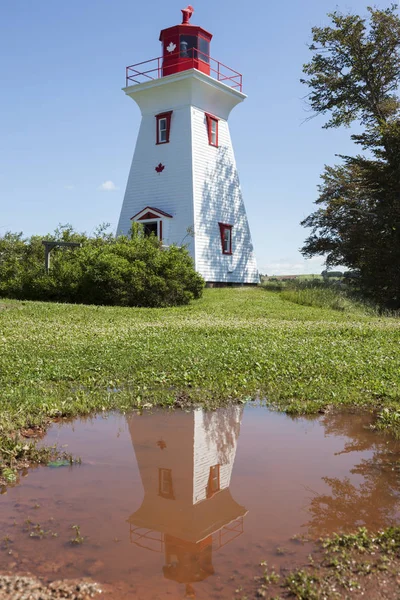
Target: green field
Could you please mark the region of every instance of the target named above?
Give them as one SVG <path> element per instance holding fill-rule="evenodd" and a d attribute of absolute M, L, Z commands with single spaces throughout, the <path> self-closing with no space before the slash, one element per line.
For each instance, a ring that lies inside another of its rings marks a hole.
<path fill-rule="evenodd" d="M 400 433 L 400 319 L 377 316 L 366 307 L 341 298 L 340 302 L 324 290 L 286 290 L 275 292 L 259 288 L 207 289 L 202 299 L 184 307 L 165 309 L 139 309 L 70 305 L 0 300 L 0 488 L 18 482 L 18 469 L 34 463 L 74 459 L 62 452 L 37 446 L 18 435 L 18 429 L 31 428 L 29 434 L 42 431 L 52 418 L 116 409 L 122 410 L 154 403 L 185 407 L 196 401 L 212 408 L 227 402 L 259 398 L 293 414 L 310 413 L 332 406 L 353 405 L 378 408 L 378 423 Z M 362 532 L 334 539 L 333 558 L 306 567 L 279 581 L 266 571 L 257 586 L 262 593 L 275 581 L 276 593 L 291 591 L 300 597 L 315 598 L 341 586 L 348 590 L 359 578 L 359 566 L 369 556 L 375 575 L 356 585 L 379 585 L 380 560 L 398 573 L 397 549 L 399 530 L 391 529 L 381 534 L 382 546 Z M 388 551 L 387 538 L 393 541 Z"/>
<path fill-rule="evenodd" d="M 394 318 L 369 316 L 356 308 L 342 311 L 300 305 L 282 298 L 280 294 L 258 288 L 206 289 L 203 298 L 185 307 L 166 309 L 141 309 L 20 302 L 5 300 L 0 303 L 0 430 L 3 435 L 22 427 L 46 423 L 47 417 L 66 416 L 116 408 L 122 410 L 151 403 L 175 405 L 199 402 L 212 407 L 228 401 L 260 397 L 284 410 L 294 413 L 312 412 L 333 404 L 371 404 L 375 406 L 396 406 L 400 398 L 400 321 Z"/>

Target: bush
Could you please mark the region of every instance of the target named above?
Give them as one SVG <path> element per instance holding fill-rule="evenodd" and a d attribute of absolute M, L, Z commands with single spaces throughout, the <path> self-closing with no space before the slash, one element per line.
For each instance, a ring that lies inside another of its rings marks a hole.
<path fill-rule="evenodd" d="M 0 296 L 19 299 L 107 305 L 161 307 L 188 304 L 190 300 L 201 296 L 205 281 L 194 270 L 193 262 L 186 249 L 172 246 L 163 250 L 156 236 L 144 237 L 136 226 L 130 237 L 121 236 L 116 238 L 100 229 L 93 238 L 77 233 L 68 225 L 57 230 L 54 235 L 43 238 L 36 236 L 24 240 L 21 234 L 8 233 L 0 238 Z M 54 248 L 51 252 L 51 268 L 49 274 L 45 274 L 43 239 L 57 241 L 80 242 L 81 248 Z"/>
<path fill-rule="evenodd" d="M 343 272 L 339 271 L 331 271 L 324 270 L 321 274 L 324 279 L 327 278 L 342 278 L 343 276 Z"/>

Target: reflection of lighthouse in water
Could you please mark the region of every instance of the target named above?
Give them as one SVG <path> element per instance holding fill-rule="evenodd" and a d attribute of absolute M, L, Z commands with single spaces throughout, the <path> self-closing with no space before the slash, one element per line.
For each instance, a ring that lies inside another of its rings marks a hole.
<path fill-rule="evenodd" d="M 190 413 L 180 412 L 168 413 L 164 411 L 128 418 L 130 432 L 144 489 L 144 497 L 141 507 L 129 517 L 132 544 L 165 553 L 164 577 L 186 585 L 186 597 L 195 598 L 193 584 L 202 581 L 214 573 L 212 562 L 212 551 L 237 538 L 243 531 L 243 518 L 247 511 L 232 498 L 229 487 L 239 434 L 243 407 L 230 407 L 212 412 L 208 412 L 198 409 Z"/>

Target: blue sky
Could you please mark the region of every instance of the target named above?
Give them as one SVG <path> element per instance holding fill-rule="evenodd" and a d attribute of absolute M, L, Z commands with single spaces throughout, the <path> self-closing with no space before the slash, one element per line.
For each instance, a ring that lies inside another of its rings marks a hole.
<path fill-rule="evenodd" d="M 132 0 L 3 0 L 0 28 L 1 81 L 0 108 L 0 231 L 22 231 L 27 235 L 52 232 L 59 223 L 72 223 L 78 230 L 90 233 L 102 222 L 110 222 L 116 228 L 140 120 L 139 108 L 120 90 L 124 85 L 125 66 L 158 56 L 160 52 L 159 30 L 180 23 L 180 9 L 187 5 L 181 0 L 153 0 L 149 3 Z M 260 271 L 267 274 L 319 273 L 323 267 L 321 258 L 305 262 L 298 250 L 307 234 L 298 223 L 312 211 L 322 166 L 336 162 L 335 154 L 354 151 L 347 130 L 322 130 L 323 118 L 305 121 L 310 114 L 303 98 L 307 90 L 299 82 L 302 66 L 311 57 L 306 45 L 311 40 L 311 26 L 328 24 L 327 12 L 337 9 L 365 14 L 367 2 L 355 0 L 340 4 L 327 0 L 246 3 L 235 0 L 193 0 L 195 11 L 192 21 L 214 33 L 211 49 L 213 57 L 243 73 L 247 100 L 232 112 L 230 126 L 248 215 Z M 377 6 L 388 6 L 378 1 Z"/>

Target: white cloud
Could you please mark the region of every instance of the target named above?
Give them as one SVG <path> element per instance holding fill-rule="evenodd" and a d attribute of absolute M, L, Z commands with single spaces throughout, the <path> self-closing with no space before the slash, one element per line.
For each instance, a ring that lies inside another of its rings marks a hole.
<path fill-rule="evenodd" d="M 113 191 L 117 191 L 119 188 L 115 185 L 113 181 L 109 180 L 104 182 L 97 188 L 101 191 L 106 191 L 108 192 Z"/>
<path fill-rule="evenodd" d="M 63 189 L 70 191 L 74 190 L 75 189 L 75 185 L 67 185 L 63 187 L 65 188 Z"/>

